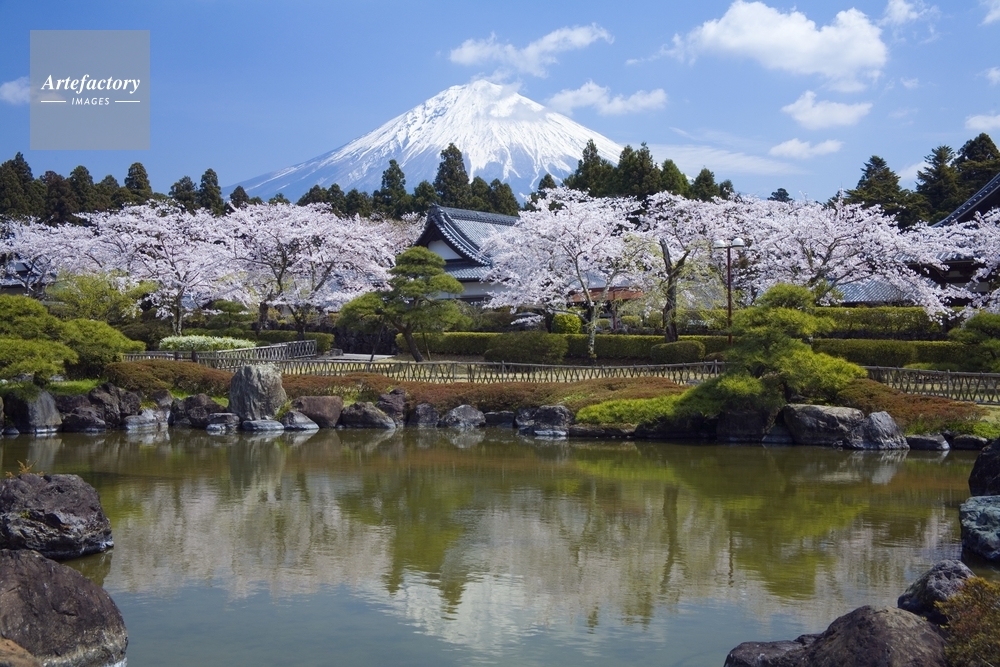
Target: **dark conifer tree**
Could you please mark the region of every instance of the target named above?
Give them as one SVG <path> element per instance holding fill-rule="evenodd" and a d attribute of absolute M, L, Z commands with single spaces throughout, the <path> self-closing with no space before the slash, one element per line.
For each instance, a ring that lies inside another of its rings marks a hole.
<path fill-rule="evenodd" d="M 292 203 L 282 194 L 284 193 L 279 192 L 268 200 L 268 204 L 285 204 L 289 205 Z"/>
<path fill-rule="evenodd" d="M 327 191 L 327 200 L 333 212 L 339 215 L 343 215 L 346 214 L 346 195 L 338 184 L 333 183 Z"/>
<path fill-rule="evenodd" d="M 919 202 L 913 199 L 911 192 L 900 187 L 898 175 L 891 169 L 883 158 L 873 155 L 863 167 L 863 174 L 856 187 L 846 192 L 845 201 L 848 203 L 861 204 L 867 207 L 878 205 L 886 215 L 895 215 L 898 226 L 905 227 L 918 221 L 920 216 Z"/>
<path fill-rule="evenodd" d="M 222 216 L 225 212 L 225 203 L 222 197 L 217 174 L 210 167 L 202 176 L 196 199 L 198 207 L 208 210 L 215 216 Z"/>
<path fill-rule="evenodd" d="M 34 179 L 30 168 L 22 153 L 18 152 L 13 159 L 0 164 L 0 214 L 8 215 L 14 217 L 25 217 L 29 216 L 40 217 L 45 215 L 46 193 L 46 186 L 39 180 Z"/>
<path fill-rule="evenodd" d="M 94 212 L 99 210 L 97 201 L 94 181 L 88 169 L 84 165 L 80 165 L 73 169 L 68 179 L 71 188 L 78 205 L 79 212 Z"/>
<path fill-rule="evenodd" d="M 922 197 L 925 204 L 926 222 L 936 222 L 944 218 L 964 201 L 959 188 L 957 170 L 951 165 L 956 156 L 950 146 L 940 145 L 925 157 L 927 167 L 918 171 L 916 192 Z"/>
<path fill-rule="evenodd" d="M 706 168 L 703 168 L 696 177 L 689 191 L 689 197 L 693 199 L 698 199 L 704 201 L 710 201 L 721 194 L 713 172 Z"/>
<path fill-rule="evenodd" d="M 787 203 L 792 201 L 791 197 L 785 188 L 778 188 L 776 191 L 772 192 L 768 199 L 768 200 L 773 201 L 783 202 Z"/>
<path fill-rule="evenodd" d="M 467 203 L 466 208 L 487 212 L 492 212 L 491 197 L 491 192 L 489 184 L 480 176 L 476 176 L 470 185 L 471 196 Z"/>
<path fill-rule="evenodd" d="M 563 185 L 570 188 L 586 192 L 594 197 L 606 196 L 612 192 L 615 168 L 609 161 L 601 157 L 594 141 L 590 140 L 585 147 L 580 161 L 575 172 L 564 179 Z"/>
<path fill-rule="evenodd" d="M 735 196 L 735 189 L 731 179 L 726 179 L 719 184 L 719 195 L 721 199 L 729 200 Z"/>
<path fill-rule="evenodd" d="M 662 190 L 662 175 L 660 169 L 653 159 L 647 146 L 644 142 L 638 151 L 627 145 L 620 154 L 618 165 L 614 168 L 613 194 L 623 196 L 630 196 L 644 198 Z"/>
<path fill-rule="evenodd" d="M 300 206 L 311 204 L 328 204 L 328 191 L 318 185 L 313 185 L 296 203 Z"/>
<path fill-rule="evenodd" d="M 127 175 L 124 182 L 124 187 L 129 191 L 131 200 L 135 203 L 144 203 L 153 197 L 153 193 L 145 167 L 141 163 L 137 162 L 130 165 Z"/>
<path fill-rule="evenodd" d="M 370 217 L 373 211 L 372 199 L 366 192 L 362 192 L 355 188 L 348 192 L 345 198 L 345 214 L 349 216 L 358 215 L 362 217 Z"/>
<path fill-rule="evenodd" d="M 507 215 L 517 215 L 520 208 L 518 201 L 509 184 L 503 183 L 498 179 L 494 179 L 489 185 L 490 190 L 489 199 L 492 212 Z"/>
<path fill-rule="evenodd" d="M 672 160 L 666 159 L 661 167 L 661 179 L 660 190 L 669 192 L 676 195 L 683 196 L 688 196 L 690 185 L 687 178 Z"/>
<path fill-rule="evenodd" d="M 437 194 L 440 205 L 449 207 L 462 208 L 469 208 L 469 203 L 472 197 L 471 187 L 461 151 L 453 143 L 441 152 L 441 160 L 433 186 Z"/>
<path fill-rule="evenodd" d="M 240 209 L 245 207 L 251 203 L 251 200 L 245 190 L 242 186 L 237 186 L 230 195 L 229 203 L 236 209 Z"/>
<path fill-rule="evenodd" d="M 168 196 L 190 213 L 192 213 L 199 207 L 198 202 L 198 192 L 196 184 L 190 177 L 185 175 L 171 186 Z"/>
<path fill-rule="evenodd" d="M 1000 151 L 987 133 L 983 133 L 965 143 L 959 151 L 953 164 L 956 169 L 961 198 L 963 202 L 977 192 L 1000 172 Z"/>
<path fill-rule="evenodd" d="M 395 159 L 391 159 L 388 167 L 382 174 L 381 188 L 373 193 L 372 198 L 375 209 L 385 215 L 398 218 L 409 212 L 412 206 L 411 198 L 405 187 L 405 175 Z"/>
<path fill-rule="evenodd" d="M 47 171 L 40 180 L 47 186 L 46 203 L 44 219 L 46 223 L 54 225 L 58 224 L 75 223 L 79 221 L 75 214 L 79 212 L 79 205 L 68 180 L 54 171 Z"/>
<path fill-rule="evenodd" d="M 548 173 L 545 173 L 539 182 L 537 187 L 537 191 L 540 191 L 548 189 L 555 189 L 557 185 L 552 175 Z"/>
<path fill-rule="evenodd" d="M 413 211 L 421 214 L 425 213 L 434 205 L 438 203 L 438 197 L 433 185 L 429 181 L 425 180 L 419 183 L 414 190 L 412 197 L 412 207 Z"/>

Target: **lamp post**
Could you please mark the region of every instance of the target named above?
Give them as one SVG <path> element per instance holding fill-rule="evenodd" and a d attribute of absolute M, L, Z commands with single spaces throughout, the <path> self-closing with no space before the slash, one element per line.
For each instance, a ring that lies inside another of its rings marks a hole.
<path fill-rule="evenodd" d="M 731 252 L 733 248 L 743 248 L 746 244 L 742 238 L 737 237 L 730 240 L 716 239 L 713 243 L 713 249 L 726 249 L 727 267 L 727 313 L 728 345 L 732 346 L 732 273 Z"/>

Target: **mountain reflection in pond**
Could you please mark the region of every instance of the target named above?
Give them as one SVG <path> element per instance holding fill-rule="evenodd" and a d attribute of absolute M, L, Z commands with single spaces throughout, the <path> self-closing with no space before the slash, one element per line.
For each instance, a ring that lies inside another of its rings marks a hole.
<path fill-rule="evenodd" d="M 324 431 L 312 435 L 216 436 L 181 430 L 135 438 L 122 434 L 4 439 L 2 470 L 17 471 L 17 461 L 32 461 L 36 471 L 78 473 L 99 489 L 117 544 L 112 552 L 71 563 L 108 590 L 122 609 L 130 635 L 128 654 L 131 665 L 517 664 L 686 665 L 721 667 L 727 651 L 741 641 L 787 638 L 824 629 L 834 618 L 862 604 L 892 605 L 908 583 L 939 558 L 959 556 L 957 507 L 968 495 L 966 482 L 975 455 L 964 453 L 855 453 L 822 449 L 535 441 L 497 430 L 467 433 L 409 429 L 394 432 Z"/>

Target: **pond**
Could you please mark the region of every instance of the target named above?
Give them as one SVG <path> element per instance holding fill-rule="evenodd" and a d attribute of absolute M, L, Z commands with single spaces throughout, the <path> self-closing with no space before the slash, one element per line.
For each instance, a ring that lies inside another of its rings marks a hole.
<path fill-rule="evenodd" d="M 975 454 L 916 452 L 861 453 L 802 447 L 775 448 L 598 441 L 541 442 L 496 429 L 469 433 L 408 429 L 395 432 L 323 431 L 310 436 L 215 436 L 180 430 L 137 438 L 123 434 L 3 439 L 1 469 L 16 472 L 19 461 L 31 461 L 35 471 L 79 474 L 98 489 L 114 530 L 114 550 L 69 563 L 109 591 L 123 613 L 129 633 L 128 662 L 134 667 L 169 665 L 636 665 L 722 667 L 727 652 L 741 641 L 783 639 L 823 630 L 834 618 L 864 604 L 891 605 L 910 582 L 939 558 L 960 556 L 958 506 L 968 497 L 967 480 Z"/>

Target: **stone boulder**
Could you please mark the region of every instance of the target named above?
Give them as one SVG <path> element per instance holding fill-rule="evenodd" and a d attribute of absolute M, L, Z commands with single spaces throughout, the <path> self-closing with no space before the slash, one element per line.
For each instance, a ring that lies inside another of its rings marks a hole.
<path fill-rule="evenodd" d="M 728 654 L 723 667 L 797 667 L 803 649 L 814 641 L 819 635 L 803 635 L 793 641 L 746 642 L 739 645 Z"/>
<path fill-rule="evenodd" d="M 243 431 L 257 433 L 282 432 L 286 429 L 280 421 L 262 419 L 260 420 L 246 420 L 241 423 L 241 428 Z"/>
<path fill-rule="evenodd" d="M 628 438 L 633 436 L 636 428 L 627 426 L 614 426 L 583 424 L 573 424 L 568 429 L 567 433 L 568 437 L 577 438 Z"/>
<path fill-rule="evenodd" d="M 290 410 L 283 415 L 279 421 L 284 427 L 285 431 L 314 431 L 320 428 L 315 422 L 302 413 L 294 410 Z"/>
<path fill-rule="evenodd" d="M 969 478 L 969 489 L 972 496 L 1000 495 L 1000 446 L 994 444 L 982 450 L 977 457 Z"/>
<path fill-rule="evenodd" d="M 59 395 L 54 397 L 57 409 L 64 416 L 71 413 L 80 408 L 93 408 L 93 405 L 86 395 L 71 395 L 69 396 Z"/>
<path fill-rule="evenodd" d="M 394 420 L 395 424 L 399 426 L 403 425 L 406 419 L 406 401 L 405 390 L 401 388 L 397 388 L 388 393 L 381 394 L 375 406 L 389 416 Z"/>
<path fill-rule="evenodd" d="M 230 384 L 229 401 L 229 411 L 239 415 L 244 421 L 261 420 L 272 420 L 287 399 L 287 397 L 282 385 L 282 376 L 279 368 L 273 364 L 242 366 L 234 375 Z"/>
<path fill-rule="evenodd" d="M 947 619 L 938 609 L 935 603 L 947 601 L 960 591 L 966 580 L 974 576 L 973 572 L 959 560 L 947 559 L 938 562 L 916 580 L 898 599 L 897 607 L 923 617 L 933 623 L 940 625 L 947 623 Z"/>
<path fill-rule="evenodd" d="M 854 435 L 865 419 L 861 411 L 853 408 L 820 406 L 801 404 L 788 404 L 783 409 L 782 414 L 783 420 L 797 445 L 811 445 L 841 447 L 848 446 Z"/>
<path fill-rule="evenodd" d="M 844 446 L 851 449 L 872 450 L 908 449 L 907 441 L 901 430 L 889 413 L 883 411 L 872 413 L 865 418 L 857 429 L 852 433 L 851 437 Z"/>
<path fill-rule="evenodd" d="M 761 443 L 774 424 L 774 414 L 768 411 L 752 410 L 748 411 L 730 411 L 720 414 L 717 426 L 717 441 L 727 443 Z"/>
<path fill-rule="evenodd" d="M 634 434 L 636 438 L 655 440 L 716 440 L 718 419 L 708 417 L 698 414 L 693 414 L 680 417 L 662 417 L 655 420 L 638 424 L 635 429 Z"/>
<path fill-rule="evenodd" d="M 425 428 L 437 427 L 440 417 L 437 411 L 431 404 L 425 403 L 419 403 L 410 414 L 407 421 L 407 425 L 416 427 Z"/>
<path fill-rule="evenodd" d="M 90 433 L 98 433 L 103 432 L 107 429 L 107 425 L 99 415 L 96 408 L 88 403 L 85 407 L 77 407 L 70 412 L 62 415 L 62 431 L 67 432 Z"/>
<path fill-rule="evenodd" d="M 208 422 L 205 428 L 208 433 L 215 434 L 227 434 L 234 433 L 239 429 L 241 421 L 238 415 L 232 413 L 222 412 L 210 414 L 208 417 Z"/>
<path fill-rule="evenodd" d="M 550 437 L 563 438 L 567 436 L 569 428 L 575 420 L 572 412 L 564 406 L 560 405 L 553 406 L 540 406 L 534 413 L 531 426 L 525 428 L 530 430 L 530 434 L 540 437 Z"/>
<path fill-rule="evenodd" d="M 341 410 L 340 423 L 347 428 L 395 429 L 396 425 L 394 420 L 376 407 L 372 402 L 357 402 Z"/>
<path fill-rule="evenodd" d="M 439 422 L 439 427 L 462 429 L 477 428 L 485 426 L 485 418 L 482 412 L 470 405 L 461 405 L 446 413 Z"/>
<path fill-rule="evenodd" d="M 528 428 L 533 426 L 534 422 L 534 416 L 538 409 L 537 407 L 522 407 L 515 410 L 514 427 L 519 430 Z"/>
<path fill-rule="evenodd" d="M 954 436 L 951 441 L 951 448 L 960 451 L 981 451 L 990 443 L 987 439 L 982 437 L 968 434 L 960 434 Z"/>
<path fill-rule="evenodd" d="M 98 415 L 103 419 L 109 428 L 118 428 L 123 426 L 125 417 L 139 414 L 141 407 L 141 399 L 139 394 L 119 388 L 109 383 L 105 383 L 91 390 L 88 395 L 90 401 L 98 411 Z"/>
<path fill-rule="evenodd" d="M 515 414 L 513 411 L 498 411 L 494 412 L 487 412 L 483 414 L 486 422 L 486 426 L 491 427 L 512 428 L 514 424 Z"/>
<path fill-rule="evenodd" d="M 30 551 L 0 550 L 0 585 L 3 591 L 3 612 L 0 616 L 0 636 L 14 642 L 48 667 L 102 667 L 123 662 L 128 641 L 126 628 L 121 613 L 107 592 L 73 569 Z"/>
<path fill-rule="evenodd" d="M 45 391 L 39 391 L 33 396 L 17 396 L 9 393 L 5 400 L 5 411 L 6 415 L 20 433 L 37 434 L 41 435 L 55 433 L 62 424 L 62 419 L 52 395 Z"/>
<path fill-rule="evenodd" d="M 907 443 L 910 449 L 916 451 L 946 451 L 951 448 L 946 438 L 941 433 L 936 434 L 921 434 L 906 436 Z"/>
<path fill-rule="evenodd" d="M 335 428 L 339 420 L 343 406 L 343 399 L 338 396 L 306 396 L 294 399 L 291 403 L 291 409 L 301 413 L 317 424 L 321 428 Z"/>
<path fill-rule="evenodd" d="M 160 410 L 168 411 L 171 409 L 174 399 L 169 390 L 165 389 L 153 391 L 149 398 L 156 406 Z"/>
<path fill-rule="evenodd" d="M 162 410 L 149 408 L 141 409 L 139 415 L 132 415 L 128 416 L 124 419 L 123 426 L 125 430 L 130 432 L 143 431 L 154 431 L 167 427 L 168 416 Z"/>
<path fill-rule="evenodd" d="M 175 426 L 183 426 L 202 429 L 207 427 L 210 422 L 211 415 L 230 411 L 205 394 L 197 394 L 183 399 L 177 399 L 173 401 L 169 415 L 169 424 Z"/>
<path fill-rule="evenodd" d="M 1000 561 L 1000 495 L 973 496 L 961 505 L 959 515 L 961 527 L 961 536 L 963 548 L 984 558 L 991 561 Z"/>
<path fill-rule="evenodd" d="M 97 491 L 76 475 L 47 475 L 23 474 L 15 477 L 0 480 L 0 549 L 22 549 L 35 550 L 50 558 L 67 559 L 104 551 L 113 546 L 110 522 L 103 511 Z"/>
<path fill-rule="evenodd" d="M 776 422 L 765 434 L 761 442 L 765 445 L 794 445 L 795 442 L 791 432 L 784 423 Z"/>

